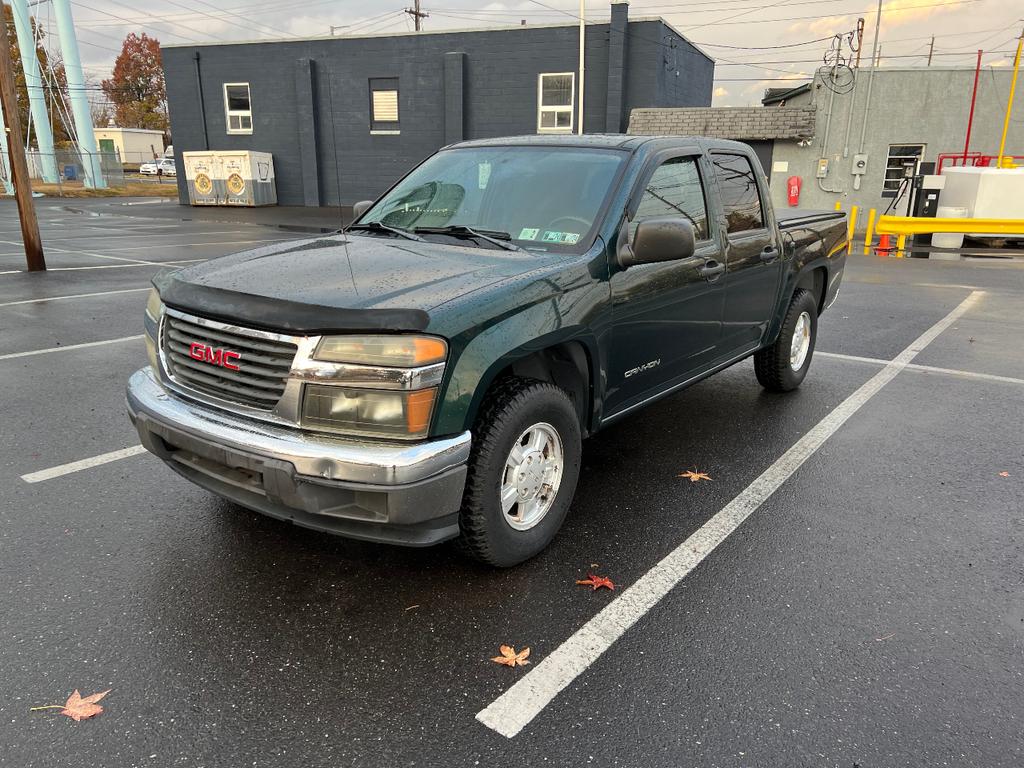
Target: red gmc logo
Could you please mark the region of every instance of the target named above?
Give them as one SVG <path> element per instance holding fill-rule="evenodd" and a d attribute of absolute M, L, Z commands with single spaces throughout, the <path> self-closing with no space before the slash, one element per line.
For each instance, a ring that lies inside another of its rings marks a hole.
<path fill-rule="evenodd" d="M 232 370 L 239 370 L 239 366 L 234 362 L 240 360 L 241 355 L 237 352 L 226 350 L 205 345 L 199 342 L 192 342 L 189 353 L 192 359 Z"/>

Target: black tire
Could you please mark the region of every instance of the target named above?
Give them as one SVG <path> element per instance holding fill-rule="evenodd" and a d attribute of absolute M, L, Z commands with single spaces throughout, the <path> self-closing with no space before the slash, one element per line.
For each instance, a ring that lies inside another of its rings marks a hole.
<path fill-rule="evenodd" d="M 521 378 L 506 378 L 495 384 L 489 392 L 472 429 L 473 440 L 460 519 L 461 535 L 457 542 L 460 549 L 470 557 L 492 566 L 507 567 L 519 564 L 541 552 L 555 536 L 562 524 L 574 494 L 579 474 L 581 458 L 581 432 L 575 407 L 565 391 L 549 383 Z M 563 450 L 562 475 L 553 503 L 534 526 L 526 530 L 517 530 L 507 521 L 500 502 L 500 490 L 505 473 L 505 465 L 515 442 L 530 426 L 543 423 L 553 427 L 561 441 Z"/>
<path fill-rule="evenodd" d="M 811 292 L 799 288 L 794 294 L 777 339 L 772 345 L 756 352 L 754 356 L 755 373 L 758 381 L 766 390 L 774 392 L 785 392 L 798 388 L 806 375 L 811 363 L 815 346 L 818 319 L 817 304 Z M 791 366 L 791 351 L 794 333 L 799 319 L 805 312 L 810 321 L 810 332 L 809 347 L 802 365 L 797 370 Z"/>

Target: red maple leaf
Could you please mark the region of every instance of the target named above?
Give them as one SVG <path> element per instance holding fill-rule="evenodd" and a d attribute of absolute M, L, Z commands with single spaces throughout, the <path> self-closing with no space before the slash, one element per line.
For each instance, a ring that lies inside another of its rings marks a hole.
<path fill-rule="evenodd" d="M 517 653 L 513 647 L 506 645 L 501 645 L 499 650 L 501 655 L 490 659 L 496 663 L 512 667 L 523 666 L 531 663 L 526 660 L 532 650 L 528 647 Z"/>
<path fill-rule="evenodd" d="M 109 693 L 111 689 L 85 697 L 81 696 L 77 688 L 68 698 L 64 705 L 49 705 L 31 708 L 30 711 L 36 711 L 46 709 L 61 709 L 60 714 L 66 715 L 77 721 L 93 717 L 103 712 L 103 707 L 97 703 Z"/>
<path fill-rule="evenodd" d="M 575 581 L 577 585 L 591 586 L 593 591 L 603 587 L 614 591 L 615 586 L 609 578 L 595 575 L 591 573 L 589 574 L 587 579 Z"/>

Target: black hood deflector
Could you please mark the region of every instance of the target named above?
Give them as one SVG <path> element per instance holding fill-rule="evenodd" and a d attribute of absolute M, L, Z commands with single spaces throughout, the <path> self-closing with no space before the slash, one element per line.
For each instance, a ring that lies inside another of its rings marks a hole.
<path fill-rule="evenodd" d="M 172 308 L 229 323 L 238 323 L 242 317 L 246 326 L 264 330 L 281 331 L 302 335 L 313 335 L 342 331 L 419 331 L 427 329 L 429 314 L 420 309 L 382 308 L 339 308 L 233 291 L 227 289 L 183 281 L 177 278 L 178 272 L 160 273 L 152 280 L 163 302 Z"/>

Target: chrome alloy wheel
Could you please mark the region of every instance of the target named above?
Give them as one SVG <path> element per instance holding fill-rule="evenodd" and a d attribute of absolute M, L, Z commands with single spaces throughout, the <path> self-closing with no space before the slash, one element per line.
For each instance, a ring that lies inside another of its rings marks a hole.
<path fill-rule="evenodd" d="M 808 312 L 802 312 L 796 322 L 792 336 L 790 358 L 790 365 L 793 371 L 799 371 L 804 365 L 810 347 L 811 331 L 811 319 Z"/>
<path fill-rule="evenodd" d="M 506 460 L 500 491 L 500 504 L 506 522 L 515 530 L 524 531 L 536 526 L 551 508 L 557 496 L 564 470 L 564 452 L 562 440 L 555 428 L 547 423 L 537 423 L 525 430 L 514 444 Z"/>

